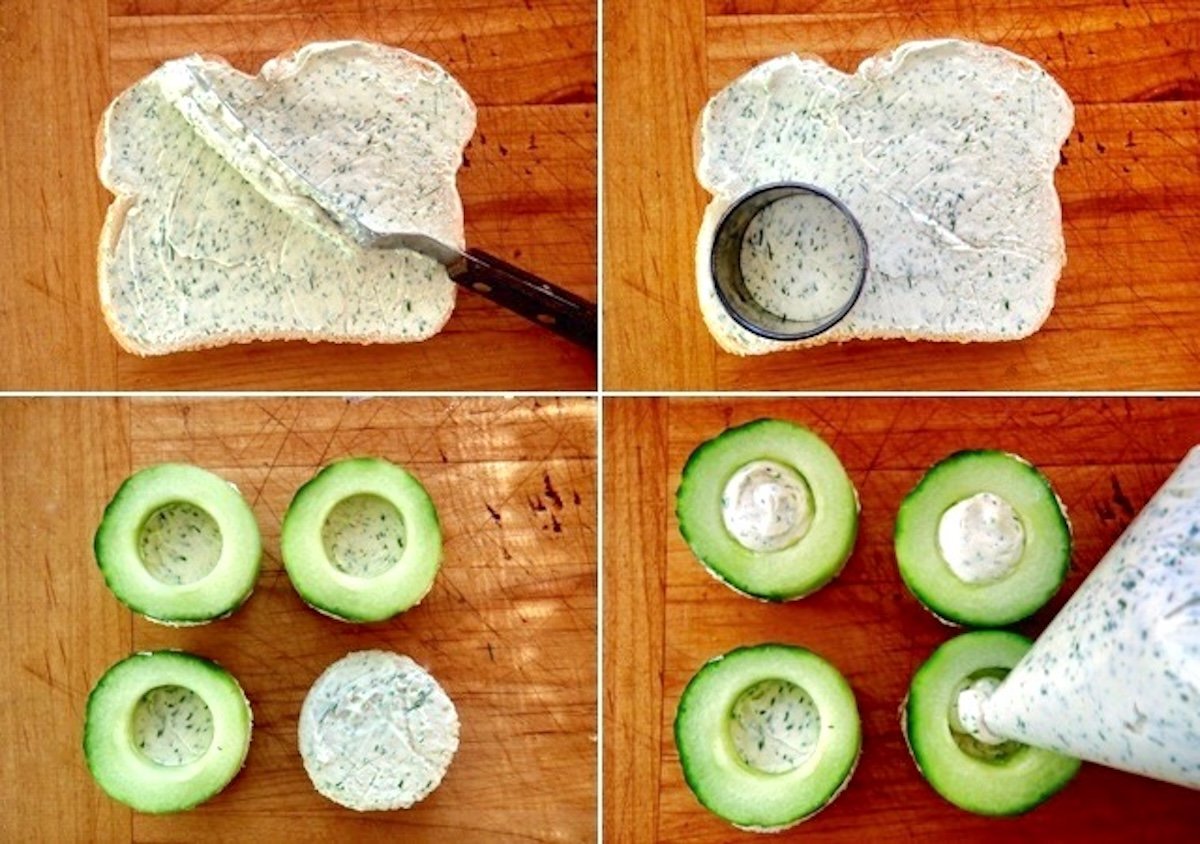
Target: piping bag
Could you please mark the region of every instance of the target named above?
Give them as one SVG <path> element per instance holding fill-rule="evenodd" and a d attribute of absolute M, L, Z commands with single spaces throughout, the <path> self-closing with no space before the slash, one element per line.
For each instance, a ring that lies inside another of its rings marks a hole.
<path fill-rule="evenodd" d="M 1200 448 L 1195 446 L 1141 511 L 1035 643 L 1029 652 L 982 705 L 981 714 L 988 730 L 1000 737 L 1191 788 L 1200 788 Z"/>
<path fill-rule="evenodd" d="M 364 224 L 355 213 L 336 209 L 310 181 L 272 151 L 239 116 L 188 58 L 164 64 L 163 92 L 192 128 L 256 189 L 285 212 L 331 237 L 346 237 L 365 248 L 390 249 L 402 248 L 420 253 L 442 264 L 455 282 L 595 353 L 597 347 L 598 321 L 596 304 L 479 249 L 463 250 L 417 231 L 377 231 Z M 237 159 L 255 161 L 260 167 L 235 166 L 226 152 L 232 152 Z"/>

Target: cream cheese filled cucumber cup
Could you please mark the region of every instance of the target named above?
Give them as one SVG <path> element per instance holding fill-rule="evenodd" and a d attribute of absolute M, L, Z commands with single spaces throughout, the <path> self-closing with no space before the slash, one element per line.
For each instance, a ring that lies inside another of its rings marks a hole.
<path fill-rule="evenodd" d="M 416 605 L 430 591 L 442 558 L 442 536 L 436 509 L 425 489 L 415 477 L 399 466 L 378 458 L 350 458 L 328 465 L 297 491 L 284 516 L 281 535 L 282 558 L 290 580 L 305 602 L 324 614 L 348 622 L 383 621 Z"/>
<path fill-rule="evenodd" d="M 901 710 L 901 726 L 911 754 L 921 774 L 942 797 L 962 809 L 982 815 L 1002 816 L 1028 812 L 1063 788 L 1073 778 L 1081 764 L 1078 759 L 1011 741 L 990 732 L 980 716 L 982 704 L 1033 645 L 1029 639 L 1008 631 L 976 631 L 957 636 L 939 647 L 916 671 Z"/>
<path fill-rule="evenodd" d="M 1016 455 L 996 450 L 958 451 L 933 466 L 903 501 L 897 514 L 894 537 L 896 557 L 902 579 L 911 593 L 941 620 L 949 624 L 994 627 L 1014 623 L 1036 612 L 1058 591 L 1066 577 L 1071 555 L 1071 531 L 1063 506 L 1045 476 L 1031 464 Z"/>
<path fill-rule="evenodd" d="M 729 429 L 698 446 L 685 464 L 675 501 L 680 530 L 692 551 L 712 575 L 743 594 L 765 600 L 782 601 L 804 597 L 834 579 L 850 557 L 857 534 L 859 510 L 857 494 L 837 455 L 818 435 L 803 426 L 780 420 L 762 419 Z"/>
<path fill-rule="evenodd" d="M 108 587 L 123 604 L 153 621 L 172 626 L 201 624 L 230 614 L 250 596 L 259 571 L 262 541 L 252 510 L 233 485 L 209 471 L 187 464 L 163 463 L 138 471 L 124 482 L 108 504 L 94 538 L 94 556 Z"/>
<path fill-rule="evenodd" d="M 758 832 L 777 832 L 801 822 L 824 808 L 845 788 L 855 768 L 861 747 L 861 725 L 853 691 L 838 670 L 821 657 L 801 647 L 778 644 L 765 644 L 737 649 L 707 662 L 689 682 L 679 702 L 674 724 L 675 740 L 686 782 L 699 801 L 712 812 L 740 829 Z"/>
<path fill-rule="evenodd" d="M 109 668 L 93 688 L 86 705 L 83 745 L 86 762 L 96 782 L 113 798 L 143 813 L 167 813 L 190 809 L 221 792 L 243 767 L 251 739 L 252 713 L 244 692 L 234 677 L 211 660 L 180 651 L 137 652 Z"/>

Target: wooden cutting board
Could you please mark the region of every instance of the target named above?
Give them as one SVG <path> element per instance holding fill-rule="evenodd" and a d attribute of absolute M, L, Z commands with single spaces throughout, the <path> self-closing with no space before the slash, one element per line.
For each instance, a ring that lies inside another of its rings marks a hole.
<path fill-rule="evenodd" d="M 589 389 L 597 382 L 593 356 L 465 291 L 445 331 L 425 343 L 368 347 L 299 342 L 245 345 L 144 360 L 121 351 L 104 326 L 97 298 L 95 262 L 99 232 L 110 197 L 96 179 L 93 140 L 102 111 L 114 96 L 165 60 L 194 52 L 221 54 L 243 71 L 255 72 L 267 58 L 317 39 L 366 38 L 404 47 L 440 62 L 464 85 L 479 107 L 478 126 L 459 175 L 468 244 L 486 249 L 595 301 L 596 297 L 596 6 L 592 0 L 327 0 L 310 3 L 240 0 L 5 0 L 0 32 L 0 88 L 5 117 L 0 123 L 0 184 L 8 201 L 0 206 L 0 236 L 8 256 L 4 306 L 0 310 L 0 387 L 31 389 L 335 389 Z"/>
<path fill-rule="evenodd" d="M 632 7 L 609 3 L 605 20 L 605 172 L 606 387 L 620 389 L 1194 389 L 1200 386 L 1200 297 L 1195 293 L 1200 260 L 1200 6 L 1187 0 L 1081 0 L 1067 4 L 1024 0 L 854 2 L 850 0 L 665 0 Z M 1076 105 L 1076 123 L 1055 178 L 1062 202 L 1068 261 L 1051 318 L 1037 335 L 1018 343 L 967 345 L 874 341 L 743 359 L 720 351 L 700 318 L 695 291 L 694 242 L 708 197 L 693 176 L 692 141 L 695 122 L 708 97 L 762 60 L 793 51 L 815 53 L 840 70 L 852 72 L 863 58 L 908 40 L 955 35 L 994 43 L 1037 60 L 1062 84 Z"/>
<path fill-rule="evenodd" d="M 5 680 L 0 686 L 0 780 L 5 786 L 0 841 L 349 841 L 394 836 L 417 841 L 592 841 L 596 832 L 596 410 L 592 400 L 374 400 L 306 399 L 234 400 L 0 400 L 0 524 L 4 618 L 0 654 Z M 105 796 L 86 771 L 80 745 L 88 690 L 108 666 L 136 649 L 185 648 L 218 660 L 240 680 L 252 703 L 256 723 L 246 767 L 224 792 L 192 812 L 169 816 L 137 815 Z M 236 483 L 253 507 L 264 538 L 263 571 L 251 600 L 230 618 L 195 628 L 171 629 L 149 623 L 121 606 L 104 585 L 91 554 L 91 538 L 106 501 L 132 469 L 165 460 L 193 461 Z M 294 491 L 324 463 L 355 453 L 384 456 L 409 468 L 423 481 L 438 509 L 445 537 L 443 565 L 430 595 L 417 607 L 387 623 L 343 625 L 304 606 L 279 561 L 279 522 Z M 296 720 L 307 689 L 325 667 L 351 650 L 395 649 L 429 668 L 456 702 L 462 725 L 460 749 L 440 789 L 412 810 L 362 814 L 341 808 L 314 792 L 297 755 Z"/>
<path fill-rule="evenodd" d="M 1193 841 L 1200 810 L 1196 792 L 1088 764 L 1065 790 L 1029 815 L 1014 819 L 986 819 L 955 809 L 926 786 L 906 752 L 897 713 L 915 668 L 941 643 L 955 635 L 911 598 L 898 577 L 892 547 L 893 518 L 903 497 L 931 464 L 959 448 L 996 447 L 1019 452 L 1042 468 L 1065 502 L 1074 527 L 1075 547 L 1068 581 L 1054 601 L 1018 629 L 1033 637 L 1048 622 L 1191 446 L 1200 442 L 1200 400 L 972 399 L 605 400 L 605 489 L 604 676 L 605 686 L 605 838 L 612 842 L 750 840 L 700 807 L 684 783 L 672 735 L 674 713 L 683 688 L 702 663 L 739 645 L 781 640 L 810 647 L 836 664 L 853 686 L 863 720 L 864 752 L 849 787 L 829 808 L 791 833 L 804 841 Z M 861 495 L 862 515 L 856 548 L 841 576 L 811 597 L 790 604 L 765 604 L 742 597 L 710 577 L 685 546 L 673 514 L 678 475 L 693 447 L 724 429 L 765 415 L 790 419 L 810 426 L 835 448 Z"/>

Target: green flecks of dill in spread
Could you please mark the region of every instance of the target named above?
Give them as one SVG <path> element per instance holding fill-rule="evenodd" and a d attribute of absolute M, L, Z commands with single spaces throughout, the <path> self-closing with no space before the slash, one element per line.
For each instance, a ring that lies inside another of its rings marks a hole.
<path fill-rule="evenodd" d="M 211 746 L 214 734 L 212 712 L 202 698 L 191 690 L 178 686 L 160 686 L 149 691 L 140 700 L 134 709 L 131 731 L 132 741 L 144 757 L 156 764 L 169 767 L 185 765 L 201 757 Z"/>
<path fill-rule="evenodd" d="M 769 773 L 783 773 L 799 766 L 813 753 L 820 738 L 821 719 L 813 699 L 801 688 L 783 679 L 767 679 L 751 686 L 738 697 L 730 714 L 729 731 L 733 745 L 743 763 L 753 769 Z"/>
<path fill-rule="evenodd" d="M 363 494 L 349 497 L 335 505 L 322 528 L 322 538 L 327 557 L 339 571 L 359 577 L 375 577 L 389 570 L 400 562 L 405 546 L 405 527 L 400 513 L 394 505 L 379 496 Z"/>
<path fill-rule="evenodd" d="M 780 199 L 763 209 L 751 220 L 742 243 L 740 267 L 748 292 L 755 301 L 770 312 L 792 320 L 817 321 L 827 317 L 845 305 L 856 286 L 862 265 L 859 240 L 853 225 L 839 209 L 823 197 L 812 195 L 798 195 Z"/>
<path fill-rule="evenodd" d="M 837 195 L 859 217 L 871 246 L 872 259 L 863 294 L 838 334 L 869 332 L 1009 336 L 1027 333 L 1053 302 L 1053 280 L 1061 266 L 1061 227 L 1056 223 L 1052 176 L 1061 136 L 1070 125 L 1070 103 L 1052 79 L 1002 50 L 957 41 L 935 45 L 905 45 L 884 58 L 869 59 L 857 76 L 846 76 L 816 61 L 783 56 L 760 65 L 717 95 L 705 108 L 699 176 L 722 203 L 753 187 L 783 180 L 815 184 Z M 780 345 L 754 338 L 720 315 L 720 302 L 705 301 L 704 316 L 738 347 L 761 353 Z M 779 298 L 795 297 L 799 288 L 793 279 Z"/>
<path fill-rule="evenodd" d="M 256 99 L 256 82 L 216 63 L 200 62 L 217 86 L 229 81 L 237 91 L 223 91 L 243 119 L 252 113 L 274 123 L 280 145 L 272 148 L 251 137 L 229 145 L 240 157 L 228 161 L 202 141 L 180 112 L 166 101 L 152 74 L 116 100 L 107 135 L 108 181 L 117 193 L 134 197 L 137 202 L 116 232 L 103 277 L 116 323 L 134 345 L 156 353 L 192 345 L 199 336 L 219 342 L 252 337 L 332 336 L 349 341 L 424 339 L 443 324 L 453 304 L 453 286 L 444 271 L 412 253 L 375 254 L 329 241 L 259 194 L 233 165 L 251 177 L 286 188 L 266 160 L 277 152 L 300 162 L 330 140 L 310 131 L 294 135 L 301 112 L 292 107 L 305 94 L 281 85 L 278 109 Z M 387 171 L 419 181 L 420 188 L 394 196 L 387 185 L 378 188 L 382 197 L 412 210 L 417 230 L 431 229 L 447 239 L 445 205 L 453 196 L 453 175 L 459 162 L 459 134 L 470 117 L 469 102 L 463 95 L 444 111 L 448 123 L 434 139 L 410 136 L 393 114 L 362 124 L 369 135 L 361 148 L 394 163 Z M 408 175 L 399 159 L 415 146 L 424 152 L 413 158 L 431 164 Z M 315 64 L 336 67 L 349 53 Z M 360 191 L 361 201 L 383 201 Z"/>
<path fill-rule="evenodd" d="M 217 522 L 204 510 L 190 503 L 178 502 L 160 508 L 150 515 L 139 531 L 138 540 L 138 552 L 143 565 L 156 580 L 169 585 L 183 585 L 200 580 L 214 569 L 221 555 L 222 539 Z"/>

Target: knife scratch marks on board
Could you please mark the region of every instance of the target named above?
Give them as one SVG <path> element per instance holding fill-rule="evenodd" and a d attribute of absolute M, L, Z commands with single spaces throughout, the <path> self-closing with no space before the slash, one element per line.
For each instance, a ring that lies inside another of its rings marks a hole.
<path fill-rule="evenodd" d="M 286 428 L 285 424 L 272 409 L 270 405 L 263 403 L 258 403 L 257 407 L 264 417 L 261 424 L 251 437 L 247 441 L 247 449 L 255 448 L 260 440 L 272 424 L 276 425 L 281 429 Z"/>
<path fill-rule="evenodd" d="M 340 432 L 343 423 L 350 410 L 350 405 L 344 405 L 337 419 L 333 428 L 328 437 L 320 456 L 316 462 L 318 467 L 323 466 Z"/>
<path fill-rule="evenodd" d="M 409 459 L 420 459 L 425 455 L 439 449 L 437 438 L 441 430 L 454 430 L 461 426 L 455 415 L 458 402 L 453 401 L 440 404 L 438 418 L 434 422 L 430 418 L 433 414 L 423 415 L 417 420 L 415 427 L 426 427 L 426 434 L 416 446 L 406 437 L 406 443 Z M 406 430 L 398 427 L 397 431 Z M 404 414 L 412 418 L 410 414 Z"/>
<path fill-rule="evenodd" d="M 303 411 L 304 406 L 303 402 L 297 402 L 295 415 L 290 423 L 281 423 L 284 429 L 279 445 L 267 466 L 267 471 L 262 481 L 256 489 L 254 498 L 250 505 L 252 509 L 257 507 L 276 467 L 283 451 L 291 437 Z M 261 405 L 258 406 L 270 415 L 270 411 Z"/>
<path fill-rule="evenodd" d="M 55 679 L 47 657 L 44 657 L 44 670 L 40 670 L 27 663 L 22 663 L 22 669 L 28 674 L 55 692 L 62 694 L 74 699 L 80 696 L 67 684 Z"/>
<path fill-rule="evenodd" d="M 505 640 L 505 635 L 488 619 L 488 614 L 480 609 L 454 581 L 452 576 L 453 572 L 446 569 L 442 569 L 439 579 L 444 586 L 459 603 L 465 604 L 484 627 L 498 639 Z M 468 573 L 473 580 L 477 575 Z"/>
<path fill-rule="evenodd" d="M 52 610 L 58 608 L 58 597 L 55 588 L 55 583 L 57 578 L 53 569 L 53 565 L 49 554 L 42 554 L 42 559 L 44 571 L 43 583 L 45 587 L 48 607 Z"/>
<path fill-rule="evenodd" d="M 900 421 L 909 411 L 909 399 L 904 399 L 899 402 L 889 402 L 887 406 L 893 410 L 887 415 L 886 428 L 878 445 L 863 472 L 863 479 L 868 478 L 874 470 L 880 467 L 880 462 L 887 446 Z"/>
<path fill-rule="evenodd" d="M 375 401 L 373 405 L 371 412 L 367 419 L 353 428 L 353 436 L 343 450 L 348 454 L 355 454 L 360 452 L 360 443 L 364 438 L 376 432 L 374 425 L 377 418 L 382 412 L 386 405 L 381 402 Z"/>

